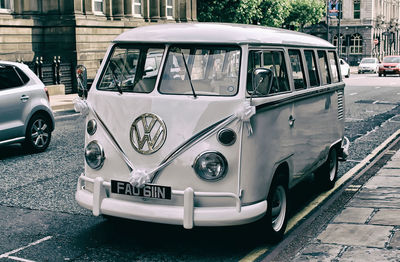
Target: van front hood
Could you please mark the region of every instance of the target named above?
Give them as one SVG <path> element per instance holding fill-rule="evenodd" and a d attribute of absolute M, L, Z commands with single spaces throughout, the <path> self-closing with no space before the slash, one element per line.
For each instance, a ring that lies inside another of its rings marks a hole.
<path fill-rule="evenodd" d="M 237 160 L 237 144 L 232 147 L 223 146 L 217 141 L 216 136 L 205 137 L 201 142 L 196 140 L 198 135 L 206 133 L 213 127 L 234 115 L 243 104 L 243 99 L 231 97 L 219 97 L 201 96 L 197 97 L 178 95 L 158 95 L 125 93 L 121 95 L 114 92 L 95 91 L 90 93 L 88 101 L 91 107 L 128 159 L 133 165 L 135 169 L 146 170 L 155 170 L 185 144 L 192 141 L 193 146 L 186 148 L 182 154 L 176 158 L 169 168 L 172 173 L 184 173 L 193 172 L 191 166 L 197 155 L 203 151 L 212 150 L 221 152 L 229 158 Z M 90 173 L 100 173 L 104 178 L 125 180 L 130 179 L 132 174 L 123 158 L 111 144 L 106 130 L 99 130 L 94 136 L 86 135 L 86 142 L 96 140 L 103 144 L 106 158 L 106 162 L 100 171 L 95 171 L 85 168 Z M 229 124 L 230 128 L 234 129 L 238 134 L 240 125 L 236 122 Z M 230 171 L 237 172 L 236 168 L 232 167 Z M 88 121 L 94 115 L 89 114 Z M 167 169 L 162 173 L 169 173 Z"/>

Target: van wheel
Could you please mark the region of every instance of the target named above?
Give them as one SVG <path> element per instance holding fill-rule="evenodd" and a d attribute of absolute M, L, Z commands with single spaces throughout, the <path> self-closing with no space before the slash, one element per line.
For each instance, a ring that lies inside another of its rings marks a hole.
<path fill-rule="evenodd" d="M 33 116 L 30 120 L 27 127 L 24 145 L 29 151 L 36 152 L 43 152 L 49 146 L 51 138 L 50 124 L 48 119 L 42 115 L 38 114 Z"/>
<path fill-rule="evenodd" d="M 264 225 L 267 229 L 267 234 L 269 242 L 275 243 L 279 242 L 283 238 L 286 228 L 287 224 L 288 204 L 288 191 L 287 184 L 283 178 L 283 177 L 278 174 L 273 180 L 267 199 L 267 203 L 268 205 L 266 214 L 263 220 Z"/>
<path fill-rule="evenodd" d="M 336 148 L 331 148 L 330 152 L 329 153 L 327 161 L 319 168 L 316 170 L 315 175 L 316 181 L 318 185 L 322 186 L 322 188 L 328 190 L 334 187 L 337 178 L 338 164 L 338 159 L 337 152 Z"/>

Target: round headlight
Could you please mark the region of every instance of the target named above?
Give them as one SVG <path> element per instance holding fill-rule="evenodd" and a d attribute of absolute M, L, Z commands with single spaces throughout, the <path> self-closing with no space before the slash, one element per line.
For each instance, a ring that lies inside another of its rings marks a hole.
<path fill-rule="evenodd" d="M 87 126 L 87 132 L 89 135 L 93 135 L 96 132 L 97 128 L 97 122 L 93 119 L 92 119 L 88 121 Z"/>
<path fill-rule="evenodd" d="M 85 155 L 86 163 L 93 169 L 99 169 L 103 166 L 105 157 L 103 149 L 101 145 L 96 141 L 92 141 L 86 146 L 85 151 Z"/>
<path fill-rule="evenodd" d="M 208 181 L 215 181 L 223 178 L 227 172 L 228 168 L 228 164 L 226 159 L 220 152 L 214 152 L 208 151 L 200 154 L 196 159 L 194 163 L 193 167 L 197 175 L 201 178 Z"/>

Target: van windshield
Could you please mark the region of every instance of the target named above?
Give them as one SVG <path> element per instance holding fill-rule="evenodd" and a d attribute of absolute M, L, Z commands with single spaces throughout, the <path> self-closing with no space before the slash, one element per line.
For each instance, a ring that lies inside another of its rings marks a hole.
<path fill-rule="evenodd" d="M 208 46 L 171 46 L 168 52 L 163 72 L 161 77 L 161 81 L 159 89 L 160 93 L 167 94 L 178 94 L 193 95 L 193 91 L 191 85 L 191 81 L 196 95 L 234 96 L 237 93 L 239 80 L 240 54 L 240 47 Z"/>
<path fill-rule="evenodd" d="M 102 79 L 97 88 L 100 90 L 126 92 L 149 93 L 154 89 L 164 50 L 164 47 L 138 46 L 139 47 L 116 46 L 113 50 L 103 75 Z"/>

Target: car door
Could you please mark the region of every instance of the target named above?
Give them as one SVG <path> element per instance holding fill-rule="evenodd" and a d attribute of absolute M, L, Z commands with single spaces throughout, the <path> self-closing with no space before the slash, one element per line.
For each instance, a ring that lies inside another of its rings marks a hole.
<path fill-rule="evenodd" d="M 29 98 L 28 90 L 24 86 L 24 82 L 21 77 L 17 72 L 15 66 L 11 65 L 0 64 L 0 141 L 2 141 L 22 137 L 24 136 L 24 113 L 28 104 Z"/>

